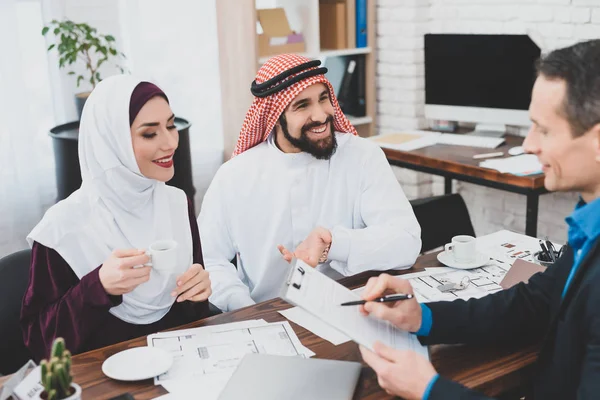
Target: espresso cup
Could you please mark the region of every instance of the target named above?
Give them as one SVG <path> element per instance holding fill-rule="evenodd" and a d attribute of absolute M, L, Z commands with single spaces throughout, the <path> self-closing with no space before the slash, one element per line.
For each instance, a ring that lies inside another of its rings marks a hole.
<path fill-rule="evenodd" d="M 150 257 L 150 262 L 145 265 L 147 265 L 158 271 L 168 271 L 172 270 L 176 267 L 177 257 L 177 243 L 173 240 L 160 240 L 151 244 L 145 254 Z"/>
<path fill-rule="evenodd" d="M 467 263 L 475 261 L 477 257 L 475 238 L 471 236 L 465 235 L 460 235 L 452 237 L 452 242 L 445 245 L 444 249 L 448 254 L 452 255 L 456 262 Z"/>

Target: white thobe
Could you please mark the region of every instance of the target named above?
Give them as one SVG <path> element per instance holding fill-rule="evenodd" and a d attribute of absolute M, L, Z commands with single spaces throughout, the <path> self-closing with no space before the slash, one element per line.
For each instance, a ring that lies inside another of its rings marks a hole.
<path fill-rule="evenodd" d="M 208 299 L 221 310 L 229 311 L 277 297 L 290 267 L 276 248 L 280 243 L 292 252 L 305 239 L 314 228 L 321 226 L 332 231 L 332 241 L 327 262 L 318 266 L 319 270 L 335 278 L 352 275 L 369 270 L 404 269 L 413 265 L 421 249 L 420 228 L 411 206 L 380 148 L 371 141 L 348 134 L 336 133 L 338 149 L 329 160 L 319 160 L 307 153 L 284 153 L 274 144 L 273 137 L 223 164 L 215 176 L 204 198 L 198 221 L 206 271 L 210 273 L 213 294 Z M 230 262 L 237 254 L 237 268 Z"/>

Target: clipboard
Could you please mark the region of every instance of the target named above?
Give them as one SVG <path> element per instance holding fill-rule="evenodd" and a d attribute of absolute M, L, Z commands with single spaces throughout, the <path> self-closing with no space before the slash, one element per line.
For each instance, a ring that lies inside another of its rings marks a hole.
<path fill-rule="evenodd" d="M 390 347 L 402 350 L 412 350 L 429 359 L 427 347 L 420 344 L 416 336 L 408 332 L 400 330 L 388 322 L 364 316 L 359 311 L 359 307 L 342 307 L 341 303 L 349 301 L 360 300 L 360 296 L 327 276 L 298 259 L 292 259 L 290 271 L 280 291 L 280 297 L 287 302 L 302 309 L 346 335 L 355 342 L 371 350 L 375 342 L 379 341 Z"/>

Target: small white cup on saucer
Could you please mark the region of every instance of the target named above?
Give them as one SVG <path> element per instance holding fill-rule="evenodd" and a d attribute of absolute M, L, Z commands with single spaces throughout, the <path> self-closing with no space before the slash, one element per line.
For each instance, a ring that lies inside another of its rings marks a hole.
<path fill-rule="evenodd" d="M 470 263 L 475 262 L 477 258 L 477 254 L 475 238 L 473 236 L 465 235 L 459 235 L 452 238 L 452 243 L 446 244 L 444 248 L 445 252 L 452 256 L 456 262 L 461 263 Z"/>
<path fill-rule="evenodd" d="M 145 265 L 151 266 L 155 270 L 159 272 L 167 272 L 172 270 L 176 267 L 177 259 L 177 243 L 173 240 L 160 240 L 151 244 L 145 254 L 150 257 L 150 262 Z"/>
<path fill-rule="evenodd" d="M 445 247 L 445 251 L 438 253 L 437 258 L 439 262 L 449 267 L 459 269 L 471 269 L 480 267 L 486 264 L 489 260 L 489 256 L 486 255 L 477 251 L 475 238 L 467 235 L 460 235 L 452 238 L 452 243 L 446 244 Z"/>

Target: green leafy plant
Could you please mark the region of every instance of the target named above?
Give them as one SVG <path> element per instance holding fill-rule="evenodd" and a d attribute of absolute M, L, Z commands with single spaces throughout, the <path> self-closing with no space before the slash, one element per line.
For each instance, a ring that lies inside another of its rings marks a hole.
<path fill-rule="evenodd" d="M 118 52 L 115 46 L 115 38 L 110 35 L 99 34 L 96 29 L 84 23 L 76 23 L 70 20 L 60 21 L 52 20 L 50 24 L 42 29 L 42 35 L 46 36 L 51 30 L 57 39 L 57 43 L 50 45 L 47 50 L 50 51 L 56 47 L 59 57 L 59 67 L 62 68 L 73 65 L 77 60 L 82 61 L 85 65 L 86 74 L 78 74 L 77 79 L 77 88 L 85 78 L 94 88 L 101 80 L 99 69 L 101 65 L 113 58 L 117 59 L 126 58 L 122 52 Z M 76 75 L 75 71 L 71 70 L 68 75 Z M 122 73 L 124 72 L 123 68 L 117 64 Z"/>
<path fill-rule="evenodd" d="M 53 344 L 49 360 L 43 360 L 40 362 L 41 370 L 41 379 L 44 389 L 46 395 L 45 399 L 50 400 L 59 400 L 64 399 L 72 395 L 73 391 L 71 386 L 72 382 L 71 371 L 71 352 L 65 348 L 65 342 L 63 338 L 56 338 Z"/>

